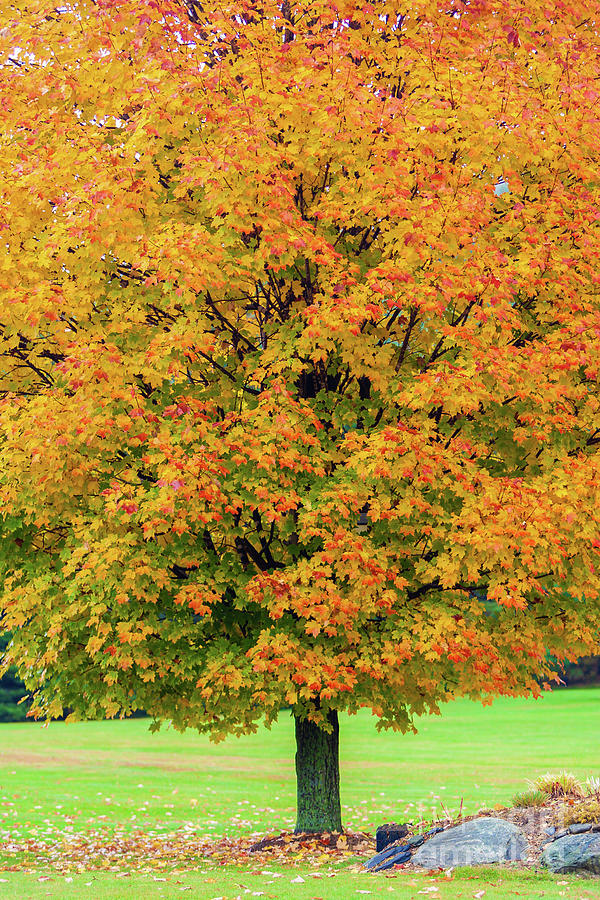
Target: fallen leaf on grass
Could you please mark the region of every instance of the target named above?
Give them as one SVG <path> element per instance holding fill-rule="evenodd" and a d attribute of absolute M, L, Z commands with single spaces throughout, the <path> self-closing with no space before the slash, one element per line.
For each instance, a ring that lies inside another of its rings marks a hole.
<path fill-rule="evenodd" d="M 282 833 L 257 840 L 257 835 L 216 839 L 210 836 L 195 834 L 188 829 L 162 833 L 137 831 L 114 827 L 109 830 L 100 828 L 83 833 L 59 832 L 51 836 L 25 838 L 10 845 L 10 852 L 20 857 L 10 870 L 38 875 L 40 871 L 68 875 L 74 872 L 108 871 L 123 878 L 136 872 L 148 874 L 197 866 L 204 862 L 249 866 L 277 878 L 283 875 L 266 868 L 273 864 L 290 867 L 301 864 L 308 868 L 325 868 L 348 860 L 352 857 L 373 855 L 374 849 L 373 836 L 365 832 L 348 832 L 343 835 L 324 833 L 315 835 Z M 337 873 L 328 872 L 331 878 Z"/>
<path fill-rule="evenodd" d="M 481 890 L 474 893 L 473 897 L 477 899 L 475 900 L 480 900 L 480 898 L 484 897 L 486 892 L 485 890 Z"/>
<path fill-rule="evenodd" d="M 296 876 L 298 877 L 291 879 L 291 883 L 304 883 L 305 881 L 305 879 L 300 876 Z"/>

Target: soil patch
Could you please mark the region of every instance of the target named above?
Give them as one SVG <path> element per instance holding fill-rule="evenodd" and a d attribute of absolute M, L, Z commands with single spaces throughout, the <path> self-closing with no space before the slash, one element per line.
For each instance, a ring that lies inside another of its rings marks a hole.
<path fill-rule="evenodd" d="M 375 849 L 375 839 L 372 834 L 364 832 L 351 832 L 335 833 L 325 831 L 316 833 L 291 833 L 283 832 L 275 836 L 268 836 L 250 845 L 249 851 L 262 853 L 272 851 L 279 853 L 283 852 L 292 854 L 298 852 L 309 850 L 326 852 L 331 851 L 341 851 L 345 853 L 363 854 L 374 853 Z"/>

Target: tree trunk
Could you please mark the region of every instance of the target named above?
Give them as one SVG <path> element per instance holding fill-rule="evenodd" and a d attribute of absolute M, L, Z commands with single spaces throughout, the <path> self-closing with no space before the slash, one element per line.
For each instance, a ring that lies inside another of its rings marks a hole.
<path fill-rule="evenodd" d="M 327 733 L 307 719 L 295 718 L 295 729 L 297 750 L 295 759 L 297 780 L 297 812 L 296 833 L 303 832 L 342 831 L 340 795 L 339 786 L 339 728 L 337 711 L 333 710 L 328 713 L 327 718 L 333 732 Z"/>

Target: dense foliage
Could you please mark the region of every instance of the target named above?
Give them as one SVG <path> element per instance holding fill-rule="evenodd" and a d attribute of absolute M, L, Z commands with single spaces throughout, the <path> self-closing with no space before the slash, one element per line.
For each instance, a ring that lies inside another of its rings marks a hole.
<path fill-rule="evenodd" d="M 218 735 L 248 730 L 290 704 L 299 720 L 331 721 L 330 711 L 369 706 L 385 725 L 406 729 L 414 716 L 454 696 L 537 692 L 549 659 L 574 658 L 597 647 L 600 484 L 598 480 L 600 321 L 598 136 L 600 47 L 587 5 L 448 0 L 417 0 L 400 15 L 395 5 L 311 0 L 264 4 L 82 0 L 60 7 L 40 0 L 1 9 L 0 187 L 2 616 L 16 636 L 6 662 L 17 661 L 43 715 L 113 715 L 137 709 Z"/>

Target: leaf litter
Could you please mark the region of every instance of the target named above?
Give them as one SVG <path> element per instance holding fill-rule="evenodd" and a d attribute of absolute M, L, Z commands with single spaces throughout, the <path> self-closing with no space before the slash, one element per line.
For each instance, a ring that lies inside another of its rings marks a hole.
<path fill-rule="evenodd" d="M 0 867 L 4 871 L 36 872 L 41 869 L 62 874 L 89 871 L 103 871 L 120 874 L 152 872 L 176 868 L 197 869 L 205 865 L 228 865 L 249 866 L 276 879 L 280 874 L 269 870 L 269 865 L 294 866 L 299 864 L 317 869 L 338 864 L 358 855 L 367 856 L 374 852 L 375 843 L 372 835 L 363 832 L 306 834 L 282 833 L 261 838 L 255 834 L 235 838 L 225 837 L 216 840 L 211 836 L 195 834 L 186 829 L 167 834 L 114 828 L 109 831 L 101 829 L 80 833 L 56 832 L 50 837 L 26 837 L 15 839 L 4 845 Z M 323 872 L 315 872 L 306 877 L 322 877 Z"/>

